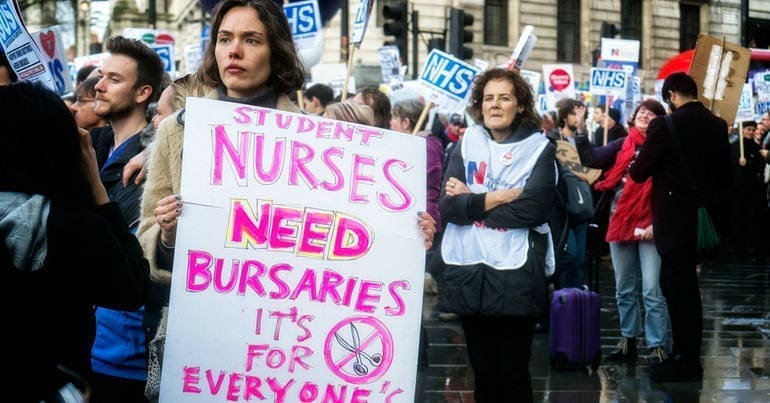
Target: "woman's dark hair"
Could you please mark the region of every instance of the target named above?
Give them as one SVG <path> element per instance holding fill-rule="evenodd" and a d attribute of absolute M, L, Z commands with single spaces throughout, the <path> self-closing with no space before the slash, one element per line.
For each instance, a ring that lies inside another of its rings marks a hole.
<path fill-rule="evenodd" d="M 213 13 L 211 28 L 211 39 L 204 53 L 202 64 L 200 68 L 205 84 L 211 86 L 223 85 L 219 72 L 215 54 L 218 32 L 224 17 L 231 9 L 238 7 L 251 7 L 257 11 L 258 17 L 265 27 L 271 52 L 271 74 L 267 81 L 274 86 L 278 94 L 285 94 L 294 92 L 302 88 L 305 78 L 304 68 L 297 54 L 292 37 L 291 30 L 283 10 L 272 0 L 224 0 L 217 5 Z"/>
<path fill-rule="evenodd" d="M 474 86 L 472 90 L 470 111 L 474 119 L 478 121 L 482 121 L 482 105 L 484 94 L 484 88 L 490 81 L 499 80 L 507 80 L 513 84 L 513 94 L 517 100 L 518 105 L 522 108 L 522 112 L 517 115 L 512 126 L 521 123 L 534 127 L 540 127 L 540 118 L 534 108 L 534 99 L 529 85 L 518 73 L 502 68 L 493 68 L 477 76 L 474 80 Z"/>
<path fill-rule="evenodd" d="M 639 110 L 643 107 L 652 112 L 658 116 L 665 115 L 666 111 L 662 104 L 657 101 L 653 99 L 646 99 L 637 106 L 632 115 L 629 121 L 629 127 L 634 126 L 634 121 L 637 114 Z"/>
<path fill-rule="evenodd" d="M 0 133 L 0 190 L 42 195 L 62 205 L 73 207 L 90 207 L 94 205 L 92 189 L 86 175 L 86 167 L 81 150 L 80 134 L 73 116 L 71 112 L 57 94 L 39 84 L 35 84 L 25 81 L 20 81 L 0 89 L 0 125 L 3 129 Z"/>
<path fill-rule="evenodd" d="M 364 101 L 372 110 L 374 114 L 374 126 L 382 128 L 389 129 L 389 126 L 391 118 L 391 105 L 388 96 L 376 88 L 366 87 L 361 89 L 358 93 L 361 94 Z"/>

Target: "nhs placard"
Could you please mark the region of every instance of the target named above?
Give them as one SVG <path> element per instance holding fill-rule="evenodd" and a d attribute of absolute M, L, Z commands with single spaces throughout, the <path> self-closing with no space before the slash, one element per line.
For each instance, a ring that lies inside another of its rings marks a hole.
<path fill-rule="evenodd" d="M 169 44 L 154 44 L 149 46 L 158 54 L 164 65 L 164 71 L 169 74 L 173 79 L 175 71 L 174 46 Z"/>
<path fill-rule="evenodd" d="M 614 96 L 622 98 L 626 95 L 626 88 L 628 81 L 628 75 L 625 71 L 619 70 L 592 68 L 591 71 L 590 92 L 595 95 L 605 95 Z"/>
<path fill-rule="evenodd" d="M 420 83 L 430 90 L 430 101 L 450 111 L 456 111 L 461 110 L 465 107 L 471 91 L 473 79 L 481 70 L 477 67 L 466 63 L 446 53 L 433 49 L 430 54 L 420 75 Z"/>
<path fill-rule="evenodd" d="M 286 3 L 283 7 L 284 12 L 288 20 L 292 33 L 293 39 L 298 49 L 303 49 L 309 47 L 317 46 L 317 37 L 321 37 L 321 25 L 320 12 L 317 0 L 307 0 L 298 2 Z"/>

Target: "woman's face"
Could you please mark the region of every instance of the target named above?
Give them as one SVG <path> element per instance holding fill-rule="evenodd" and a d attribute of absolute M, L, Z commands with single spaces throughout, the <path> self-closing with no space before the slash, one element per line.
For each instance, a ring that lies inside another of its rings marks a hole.
<path fill-rule="evenodd" d="M 271 50 L 265 26 L 260 20 L 257 11 L 252 7 L 236 7 L 228 11 L 223 18 L 216 37 L 215 53 L 219 74 L 229 96 L 238 98 L 242 98 L 254 95 L 261 86 L 266 83 L 271 74 Z"/>
<path fill-rule="evenodd" d="M 512 124 L 517 114 L 524 109 L 518 105 L 518 101 L 514 94 L 513 82 L 503 79 L 489 81 L 484 88 L 482 102 L 482 113 L 484 125 L 492 130 L 500 130 L 509 128 Z"/>
<path fill-rule="evenodd" d="M 634 125 L 641 133 L 646 134 L 647 129 L 650 122 L 652 120 L 657 116 L 655 113 L 644 107 L 640 107 L 635 116 L 634 121 Z"/>

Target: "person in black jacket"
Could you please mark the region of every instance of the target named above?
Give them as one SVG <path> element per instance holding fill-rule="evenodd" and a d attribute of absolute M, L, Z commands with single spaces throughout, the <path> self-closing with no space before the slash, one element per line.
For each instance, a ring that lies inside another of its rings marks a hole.
<path fill-rule="evenodd" d="M 649 176 L 653 178 L 652 206 L 656 248 L 661 256 L 660 283 L 668 308 L 673 338 L 672 352 L 668 359 L 653 367 L 650 375 L 653 380 L 663 382 L 699 380 L 702 376 L 700 357 L 703 330 L 702 307 L 696 268 L 697 262 L 696 239 L 697 220 L 696 213 L 699 205 L 713 207 L 713 197 L 730 182 L 728 131 L 726 121 L 715 116 L 697 100 L 697 85 L 691 77 L 683 73 L 674 73 L 665 80 L 662 89 L 663 97 L 673 111 L 671 117 L 675 133 L 670 133 L 664 116 L 654 119 L 649 125 L 646 139 L 635 161 L 629 168 L 629 174 L 634 181 L 643 183 Z M 692 178 L 697 189 L 692 188 L 688 176 Z"/>
<path fill-rule="evenodd" d="M 100 181 L 95 155 L 88 134 L 79 130 L 71 113 L 57 94 L 37 84 L 19 82 L 0 89 L 0 168 L 0 262 L 4 299 L 3 319 L 20 332 L 2 358 L 7 370 L 4 376 L 4 396 L 8 401 L 25 402 L 53 401 L 61 387 L 69 380 L 82 379 L 90 371 L 90 352 L 95 330 L 93 305 L 97 304 L 117 309 L 136 309 L 144 303 L 149 293 L 149 266 L 136 239 L 130 232 L 117 204 L 109 201 L 106 190 Z"/>
<path fill-rule="evenodd" d="M 482 124 L 468 128 L 449 159 L 440 200 L 441 215 L 448 222 L 440 250 L 446 266 L 446 285 L 439 295 L 446 311 L 460 314 L 475 381 L 475 402 L 527 402 L 533 400 L 529 363 L 536 320 L 544 314 L 547 296 L 546 277 L 554 272 L 553 245 L 549 243 L 550 231 L 546 222 L 552 205 L 555 192 L 555 146 L 540 132 L 540 119 L 534 111 L 534 101 L 528 84 L 518 74 L 506 69 L 495 68 L 476 77 L 471 97 L 471 110 Z"/>

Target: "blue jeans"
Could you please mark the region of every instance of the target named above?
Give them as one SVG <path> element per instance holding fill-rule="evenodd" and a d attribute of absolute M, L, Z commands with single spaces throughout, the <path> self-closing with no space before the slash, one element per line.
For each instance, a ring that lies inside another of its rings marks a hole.
<path fill-rule="evenodd" d="M 630 242 L 610 242 L 610 248 L 616 283 L 616 298 L 620 319 L 621 332 L 623 337 L 636 337 L 642 334 L 640 300 L 640 290 L 643 297 L 645 310 L 645 327 L 644 331 L 648 348 L 665 347 L 665 341 L 668 330 L 668 315 L 666 302 L 660 284 L 661 259 L 653 241 L 632 241 Z M 642 290 L 638 287 L 640 274 L 641 278 Z"/>

